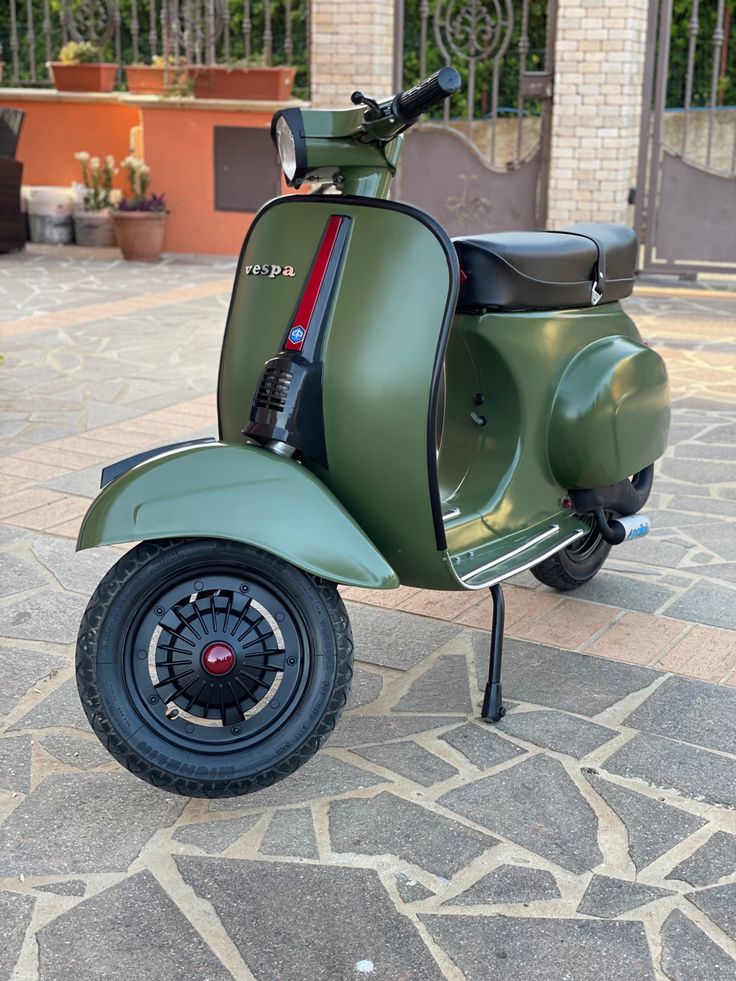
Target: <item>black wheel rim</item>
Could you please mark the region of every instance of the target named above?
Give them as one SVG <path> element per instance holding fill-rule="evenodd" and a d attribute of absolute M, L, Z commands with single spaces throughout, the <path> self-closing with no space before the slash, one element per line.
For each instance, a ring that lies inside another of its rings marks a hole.
<path fill-rule="evenodd" d="M 292 599 L 277 584 L 230 568 L 211 572 L 189 572 L 141 600 L 126 636 L 123 668 L 128 697 L 146 727 L 181 748 L 208 753 L 241 752 L 273 736 L 296 711 L 311 671 L 312 653 L 304 623 Z"/>
<path fill-rule="evenodd" d="M 596 525 L 593 515 L 585 515 L 582 519 L 589 528 L 588 532 L 566 548 L 565 553 L 573 562 L 580 563 L 584 562 L 592 556 L 603 542 L 603 538 Z M 606 512 L 606 517 L 610 517 L 610 513 Z"/>

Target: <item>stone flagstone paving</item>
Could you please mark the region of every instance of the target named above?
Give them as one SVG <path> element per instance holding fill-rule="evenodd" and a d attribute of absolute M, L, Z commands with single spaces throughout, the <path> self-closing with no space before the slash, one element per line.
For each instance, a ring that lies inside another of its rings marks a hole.
<path fill-rule="evenodd" d="M 734 296 L 645 289 L 627 305 L 668 360 L 676 399 L 672 444 L 654 491 L 652 536 L 613 555 L 609 569 L 575 598 L 560 597 L 524 575 L 507 589 L 509 630 L 504 677 L 508 716 L 492 728 L 478 721 L 488 642 L 489 600 L 475 595 L 344 591 L 355 633 L 358 669 L 349 707 L 324 750 L 296 775 L 254 796 L 211 802 L 174 797 L 135 780 L 102 751 L 79 708 L 73 678 L 73 648 L 79 617 L 93 587 L 120 550 L 73 554 L 73 536 L 96 485 L 100 466 L 137 449 L 213 432 L 216 361 L 228 298 L 223 285 L 234 264 L 180 259 L 149 269 L 117 262 L 68 258 L 66 252 L 0 259 L 0 318 L 5 363 L 0 370 L 0 670 L 0 978 L 14 981 L 155 978 L 238 979 L 514 979 L 520 981 L 733 981 L 736 977 L 736 401 Z"/>
<path fill-rule="evenodd" d="M 255 796 L 211 802 L 173 797 L 138 781 L 101 755 L 83 717 L 68 715 L 56 727 L 24 710 L 62 688 L 69 668 L 39 683 L 8 713 L 0 746 L 13 746 L 0 760 L 1 907 L 9 938 L 0 976 L 22 979 L 181 977 L 183 957 L 193 978 L 354 978 L 363 960 L 382 978 L 732 978 L 736 977 L 736 821 L 732 795 L 736 771 L 735 692 L 627 664 L 612 678 L 599 670 L 611 662 L 567 651 L 568 698 L 564 710 L 538 705 L 526 691 L 527 660 L 537 663 L 538 646 L 512 640 L 508 646 L 507 694 L 514 707 L 494 730 L 478 722 L 480 696 L 473 649 L 488 636 L 467 627 L 448 639 L 440 622 L 425 620 L 430 629 L 424 657 L 409 667 L 388 667 L 393 644 L 369 625 L 355 630 L 362 675 L 383 680 L 369 700 L 349 709 L 340 724 L 355 736 L 333 742 L 296 775 Z M 401 703 L 450 661 L 455 672 L 445 683 L 470 692 L 471 709 L 463 718 L 429 703 L 404 712 Z M 716 750 L 707 731 L 678 733 L 673 725 L 681 698 L 703 699 L 703 690 L 727 697 L 712 702 L 710 723 L 724 734 Z M 637 741 L 654 738 L 667 745 L 668 755 L 629 754 L 626 768 L 618 762 Z M 654 711 L 673 726 L 666 737 L 640 731 Z M 385 628 L 408 615 L 382 610 Z"/>

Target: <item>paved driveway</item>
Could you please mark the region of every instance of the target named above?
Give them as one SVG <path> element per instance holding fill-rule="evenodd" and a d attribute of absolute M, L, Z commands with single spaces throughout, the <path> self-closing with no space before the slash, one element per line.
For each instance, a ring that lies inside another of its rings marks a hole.
<path fill-rule="evenodd" d="M 91 589 L 119 552 L 113 549 L 74 555 L 73 536 L 96 485 L 100 465 L 143 447 L 213 432 L 215 369 L 234 263 L 182 260 L 150 268 L 54 254 L 0 258 L 0 435 L 0 925 L 0 979 L 235 979 L 470 978 L 722 981 L 736 974 L 736 295 L 642 289 L 627 307 L 668 360 L 676 399 L 672 444 L 654 489 L 651 537 L 620 549 L 599 578 L 573 598 L 559 597 L 525 574 L 507 588 L 510 615 L 504 689 L 512 711 L 493 729 L 478 722 L 490 613 L 487 597 L 403 589 L 386 595 L 346 589 L 359 663 L 350 706 L 326 748 L 297 775 L 253 797 L 213 802 L 172 797 L 131 778 L 99 747 L 78 706 L 71 664 L 78 621 Z"/>

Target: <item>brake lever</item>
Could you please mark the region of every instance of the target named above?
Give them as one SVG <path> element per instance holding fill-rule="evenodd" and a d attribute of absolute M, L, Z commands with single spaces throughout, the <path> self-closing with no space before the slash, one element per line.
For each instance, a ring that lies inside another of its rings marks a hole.
<path fill-rule="evenodd" d="M 359 91 L 354 91 L 351 95 L 351 102 L 355 105 L 366 105 L 370 111 L 366 116 L 366 121 L 373 121 L 381 119 L 383 115 L 382 111 L 377 101 Z"/>

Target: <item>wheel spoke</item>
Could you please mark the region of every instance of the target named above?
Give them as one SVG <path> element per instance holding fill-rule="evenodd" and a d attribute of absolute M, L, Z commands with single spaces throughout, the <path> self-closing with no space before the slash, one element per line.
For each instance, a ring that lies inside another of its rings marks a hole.
<path fill-rule="evenodd" d="M 185 619 L 181 614 L 178 607 L 174 607 L 173 610 L 174 613 L 185 628 L 189 629 L 194 635 L 197 640 L 201 640 L 201 635 L 197 632 L 190 622 Z"/>
<path fill-rule="evenodd" d="M 243 620 L 246 616 L 249 610 L 251 605 L 251 600 L 249 596 L 246 601 L 246 605 L 240 614 L 235 625 L 230 632 L 230 636 L 234 636 L 236 632 L 240 626 Z"/>
<path fill-rule="evenodd" d="M 254 705 L 257 703 L 258 699 L 251 689 L 248 687 L 241 677 L 237 676 L 232 680 L 238 685 L 242 688 L 251 703 Z"/>
<path fill-rule="evenodd" d="M 179 698 L 194 684 L 195 684 L 198 679 L 195 677 L 182 687 L 178 687 L 172 694 L 168 696 L 164 699 L 167 703 Z"/>
<path fill-rule="evenodd" d="M 206 683 L 206 682 L 202 680 L 200 686 L 196 690 L 187 700 L 184 710 L 188 712 L 192 707 L 199 696 Z"/>
<path fill-rule="evenodd" d="M 242 634 L 237 638 L 238 642 L 243 641 L 253 630 L 257 628 L 262 621 L 262 618 L 259 617 L 259 619 L 249 625 L 248 629 Z"/>
<path fill-rule="evenodd" d="M 245 719 L 245 715 L 243 711 L 241 706 L 240 701 L 237 697 L 230 682 L 228 682 L 228 688 L 232 697 L 232 704 L 240 720 L 242 721 Z"/>
<path fill-rule="evenodd" d="M 178 654 L 186 656 L 191 657 L 192 652 L 179 649 L 171 645 L 159 644 L 157 649 L 164 651 L 174 654 Z"/>
<path fill-rule="evenodd" d="M 192 647 L 196 647 L 195 642 L 183 636 L 171 627 L 164 625 L 164 630 L 184 643 L 188 644 Z"/>
<path fill-rule="evenodd" d="M 278 655 L 283 655 L 287 652 L 283 649 L 279 649 L 271 650 L 265 649 L 261 651 L 254 651 L 241 656 L 246 659 L 263 656 Z"/>
<path fill-rule="evenodd" d="M 251 647 L 255 644 L 259 643 L 263 643 L 267 640 L 274 636 L 273 631 L 269 631 L 266 635 L 260 636 L 254 640 L 242 646 L 242 651 L 246 650 Z"/>
<path fill-rule="evenodd" d="M 244 665 L 240 670 L 244 672 L 248 670 L 259 670 L 273 672 L 284 672 L 286 665 L 283 651 L 275 651 L 273 652 L 265 652 L 255 655 L 255 657 L 264 658 L 263 662 L 248 662 L 247 666 Z M 281 659 L 280 663 L 275 665 L 270 663 L 269 658 L 274 655 Z"/>
<path fill-rule="evenodd" d="M 260 674 L 255 674 L 244 667 L 241 668 L 240 675 L 251 679 L 255 681 L 257 685 L 263 684 L 263 680 Z M 278 669 L 270 668 L 264 666 L 263 671 L 268 671 L 273 673 L 278 671 Z"/>
<path fill-rule="evenodd" d="M 208 688 L 206 702 L 205 700 L 202 716 L 204 719 L 208 718 L 214 686 L 210 683 Z"/>
<path fill-rule="evenodd" d="M 204 635 L 207 636 L 209 632 L 199 609 L 196 600 L 193 604 L 193 608 L 196 615 L 202 628 Z"/>
<path fill-rule="evenodd" d="M 227 633 L 231 611 L 232 611 L 232 594 L 228 592 L 227 597 L 227 603 L 225 611 L 225 620 L 223 629 L 225 633 Z"/>
<path fill-rule="evenodd" d="M 193 673 L 193 669 L 190 668 L 189 670 L 182 672 L 171 677 L 170 678 L 161 680 L 154 685 L 156 689 L 164 687 L 168 685 L 174 685 L 181 679 Z"/>

